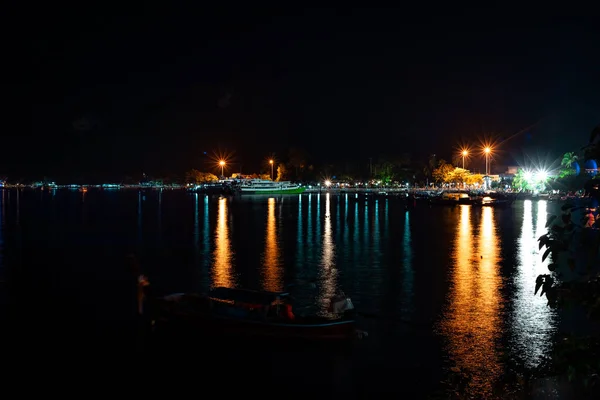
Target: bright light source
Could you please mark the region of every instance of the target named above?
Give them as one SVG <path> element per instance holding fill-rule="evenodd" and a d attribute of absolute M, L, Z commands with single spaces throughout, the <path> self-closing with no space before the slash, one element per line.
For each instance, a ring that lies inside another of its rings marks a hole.
<path fill-rule="evenodd" d="M 541 182 L 545 182 L 548 178 L 548 172 L 544 170 L 539 170 L 535 172 L 534 178 L 535 180 Z"/>
<path fill-rule="evenodd" d="M 226 161 L 223 160 L 219 161 L 219 165 L 222 166 L 226 165 L 225 164 L 225 162 Z"/>
<path fill-rule="evenodd" d="M 326 180 L 324 183 L 327 187 L 331 186 L 331 182 L 332 183 L 330 180 Z"/>
<path fill-rule="evenodd" d="M 484 152 L 488 154 L 491 152 L 491 148 L 489 146 L 484 148 Z"/>
<path fill-rule="evenodd" d="M 468 155 L 468 151 L 467 150 L 463 150 L 462 153 L 463 156 L 467 156 Z"/>
<path fill-rule="evenodd" d="M 269 164 L 273 164 L 274 162 L 274 160 L 270 159 L 269 162 Z"/>
<path fill-rule="evenodd" d="M 525 180 L 529 183 L 531 183 L 533 180 L 533 173 L 531 171 L 527 170 L 526 169 L 523 173 L 523 176 Z"/>

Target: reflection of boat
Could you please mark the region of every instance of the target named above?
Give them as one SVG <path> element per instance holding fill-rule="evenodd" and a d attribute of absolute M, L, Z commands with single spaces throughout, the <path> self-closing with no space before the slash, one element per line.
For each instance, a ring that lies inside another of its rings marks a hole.
<path fill-rule="evenodd" d="M 288 181 L 283 181 L 277 182 L 269 180 L 257 179 L 245 179 L 239 181 L 239 187 L 242 194 L 299 194 L 304 192 L 305 188 L 298 184 L 295 184 Z"/>
<path fill-rule="evenodd" d="M 459 205 L 463 204 L 467 205 L 469 204 L 473 204 L 473 201 L 467 193 L 445 192 L 441 196 L 430 198 L 430 205 Z"/>
<path fill-rule="evenodd" d="M 228 182 L 217 182 L 213 183 L 207 183 L 198 185 L 189 190 L 194 192 L 208 194 L 224 195 L 235 194 L 237 189 Z"/>
<path fill-rule="evenodd" d="M 477 200 L 474 204 L 474 205 L 491 207 L 503 207 L 512 205 L 512 201 L 507 199 L 495 199 L 488 196 L 486 196 L 482 198 Z"/>
<path fill-rule="evenodd" d="M 200 328 L 201 333 L 220 336 L 226 335 L 292 339 L 329 340 L 350 339 L 356 335 L 352 302 L 346 298 L 334 300 L 335 318 L 330 318 L 315 316 L 295 316 L 292 312 L 289 293 L 279 292 L 268 292 L 218 287 L 210 291 L 208 295 L 186 294 L 174 294 L 160 299 L 157 311 L 157 328 L 164 327 Z"/>

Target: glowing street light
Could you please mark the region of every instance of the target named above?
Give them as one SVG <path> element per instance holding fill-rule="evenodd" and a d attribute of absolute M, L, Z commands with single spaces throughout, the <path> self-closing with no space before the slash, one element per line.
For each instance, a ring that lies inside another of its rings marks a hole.
<path fill-rule="evenodd" d="M 221 160 L 220 159 L 219 164 L 221 167 L 221 177 L 224 177 L 224 167 L 226 164 L 227 163 L 223 160 Z"/>
<path fill-rule="evenodd" d="M 271 166 L 271 179 L 274 180 L 274 161 L 275 160 L 271 159 L 270 158 L 269 163 Z"/>
<path fill-rule="evenodd" d="M 468 150 L 464 149 L 461 153 L 462 157 L 462 168 L 465 169 L 465 157 L 467 157 L 469 153 Z"/>
<path fill-rule="evenodd" d="M 490 166 L 489 157 L 492 151 L 492 150 L 490 146 L 486 146 L 483 150 L 485 155 L 486 163 L 486 175 L 488 175 L 489 177 L 490 171 Z"/>
<path fill-rule="evenodd" d="M 332 183 L 330 180 L 325 180 L 324 184 L 326 185 L 324 186 L 330 187 Z"/>

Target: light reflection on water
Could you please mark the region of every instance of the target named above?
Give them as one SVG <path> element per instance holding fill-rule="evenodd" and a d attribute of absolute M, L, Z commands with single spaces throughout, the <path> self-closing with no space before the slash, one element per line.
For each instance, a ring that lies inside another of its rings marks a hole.
<path fill-rule="evenodd" d="M 282 277 L 279 242 L 275 212 L 276 210 L 276 200 L 272 197 L 268 199 L 268 208 L 266 229 L 265 246 L 263 261 L 264 270 L 263 271 L 263 279 L 262 286 L 264 290 L 274 292 L 283 290 L 283 284 Z"/>
<path fill-rule="evenodd" d="M 453 271 L 451 275 L 451 285 L 448 308 L 442 321 L 442 330 L 448 342 L 448 352 L 451 359 L 461 371 L 468 371 L 470 378 L 469 389 L 488 396 L 491 394 L 493 381 L 501 372 L 501 366 L 498 357 L 497 342 L 500 338 L 500 298 L 501 280 L 499 276 L 500 250 L 500 243 L 497 236 L 494 217 L 494 209 L 487 207 L 481 208 L 481 216 L 479 234 L 475 234 L 471 220 L 477 218 L 471 207 L 463 205 L 460 208 L 460 221 L 456 229 L 455 246 L 452 256 L 453 262 Z"/>
<path fill-rule="evenodd" d="M 539 363 L 543 355 L 548 353 L 552 345 L 551 338 L 554 331 L 556 314 L 548 307 L 545 297 L 535 296 L 533 294 L 536 279 L 538 275 L 548 273 L 548 258 L 543 263 L 541 259 L 543 249 L 539 251 L 537 238 L 546 232 L 545 226 L 547 219 L 547 204 L 546 200 L 540 200 L 533 204 L 531 200 L 525 200 L 523 204 L 523 219 L 521 235 L 517 242 L 518 254 L 518 263 L 514 281 L 516 294 L 514 310 L 511 323 L 513 345 L 518 349 L 516 353 L 521 361 L 528 367 L 534 367 Z"/>
<path fill-rule="evenodd" d="M 411 226 L 410 223 L 410 214 L 408 210 L 405 213 L 403 242 L 403 265 L 402 300 L 402 309 L 403 313 L 408 313 L 412 312 L 414 307 L 412 298 L 414 282 L 414 274 L 412 262 L 413 257 L 412 252 Z M 387 206 L 386 208 L 386 216 L 387 214 Z"/>
<path fill-rule="evenodd" d="M 504 368 L 503 354 L 514 356 L 521 365 L 534 366 L 550 348 L 557 317 L 546 305 L 545 298 L 532 295 L 537 274 L 547 272 L 548 261 L 542 263 L 537 239 L 545 230 L 546 214 L 554 205 L 545 201 L 518 201 L 508 210 L 462 206 L 455 209 L 419 207 L 406 212 L 400 199 L 383 200 L 368 196 L 322 194 L 307 194 L 285 198 L 216 197 L 166 191 L 162 193 L 121 192 L 114 212 L 104 212 L 101 218 L 80 219 L 82 194 L 57 191 L 55 199 L 53 193 L 22 192 L 20 213 L 10 204 L 8 191 L 0 196 L 0 263 L 9 264 L 12 256 L 7 252 L 15 242 L 15 225 L 20 221 L 25 234 L 23 249 L 34 249 L 47 242 L 45 252 L 55 252 L 54 247 L 63 246 L 64 254 L 79 250 L 64 240 L 66 231 L 85 237 L 99 256 L 122 242 L 146 256 L 143 265 L 154 284 L 166 293 L 218 285 L 279 290 L 291 284 L 294 298 L 311 307 L 310 313 L 326 306 L 328 298 L 338 287 L 351 296 L 359 312 L 375 316 L 361 318 L 359 327 L 369 331 L 369 339 L 361 342 L 359 351 L 351 363 L 362 366 L 360 380 L 374 387 L 394 390 L 417 376 L 430 382 L 449 370 L 438 361 L 450 359 L 470 376 L 470 392 L 473 398 L 488 398 L 493 384 Z M 100 208 L 107 194 L 89 191 L 85 209 Z M 438 333 L 443 337 L 444 347 L 440 347 L 440 337 L 431 333 L 431 320 L 440 321 Z M 410 378 L 389 368 L 395 362 L 402 371 L 414 371 Z M 155 217 L 161 202 L 162 224 Z M 97 232 L 106 232 L 106 239 L 99 240 Z M 194 268 L 172 268 L 190 264 L 195 263 Z M 162 230 L 159 245 L 155 229 Z M 46 281 L 41 278 L 39 288 L 46 288 Z M 77 275 L 71 283 L 74 287 L 79 284 Z"/>
<path fill-rule="evenodd" d="M 228 209 L 227 198 L 219 198 L 218 203 L 218 210 L 217 223 L 215 233 L 215 249 L 213 255 L 212 281 L 214 287 L 234 287 L 235 284 L 232 272 L 233 254 L 229 237 L 228 214 Z"/>
<path fill-rule="evenodd" d="M 333 238 L 331 215 L 331 206 L 330 193 L 325 193 L 325 209 L 324 228 L 322 240 L 321 262 L 319 268 L 320 293 L 318 297 L 320 307 L 322 311 L 327 308 L 330 300 L 335 293 L 336 289 L 336 283 L 337 271 L 335 263 L 335 244 Z"/>

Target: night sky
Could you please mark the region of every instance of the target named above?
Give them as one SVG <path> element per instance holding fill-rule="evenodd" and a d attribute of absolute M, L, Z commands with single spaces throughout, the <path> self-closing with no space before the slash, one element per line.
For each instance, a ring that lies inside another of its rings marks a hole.
<path fill-rule="evenodd" d="M 248 173 L 272 152 L 284 159 L 290 146 L 305 148 L 316 162 L 366 159 L 384 154 L 410 153 L 416 161 L 433 152 L 447 159 L 461 142 L 475 142 L 486 135 L 500 141 L 522 132 L 499 147 L 499 163 L 523 158 L 524 151 L 555 156 L 567 150 L 577 150 L 585 144 L 593 127 L 600 123 L 600 24 L 591 17 L 524 17 L 520 20 L 499 16 L 495 11 L 455 11 L 455 16 L 418 16 L 404 10 L 296 9 L 240 10 L 231 2 L 230 12 L 198 9 L 181 11 L 142 9 L 52 9 L 38 17 L 32 32 L 30 91 L 32 129 L 8 134 L 8 140 L 26 150 L 3 155 L 0 171 L 10 178 L 52 176 L 60 179 L 114 177 L 144 172 L 156 175 L 180 173 L 193 167 L 202 169 L 206 159 L 202 152 L 234 152 L 234 158 Z"/>

